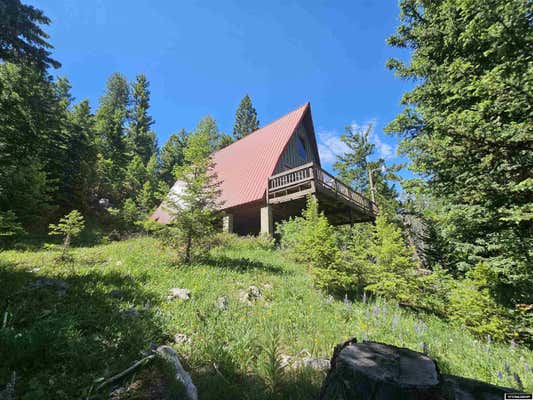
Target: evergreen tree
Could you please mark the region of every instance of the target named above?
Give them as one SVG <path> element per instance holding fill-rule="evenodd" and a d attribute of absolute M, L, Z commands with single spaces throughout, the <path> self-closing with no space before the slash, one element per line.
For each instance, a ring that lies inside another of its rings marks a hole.
<path fill-rule="evenodd" d="M 150 98 L 149 82 L 144 74 L 139 74 L 132 86 L 132 104 L 133 108 L 131 114 L 131 119 L 128 131 L 128 142 L 132 155 L 139 155 L 145 164 L 148 163 L 149 159 L 156 153 L 156 137 L 154 132 L 150 130 L 154 122 L 151 116 L 148 114 Z"/>
<path fill-rule="evenodd" d="M 252 104 L 250 97 L 246 94 L 241 101 L 235 115 L 235 121 L 233 131 L 233 137 L 238 140 L 251 133 L 259 128 L 259 122 L 257 118 L 257 113 L 255 109 Z"/>
<path fill-rule="evenodd" d="M 45 70 L 49 65 L 58 68 L 62 65 L 50 57 L 50 50 L 54 47 L 46 40 L 50 37 L 39 25 L 50 25 L 50 19 L 40 10 L 32 6 L 23 4 L 18 0 L 0 0 L 0 59 L 9 62 L 20 64 L 36 66 L 39 70 Z"/>
<path fill-rule="evenodd" d="M 218 128 L 216 121 L 213 117 L 209 116 L 204 116 L 199 122 L 196 128 L 195 134 L 201 133 L 207 137 L 207 146 L 206 151 L 212 153 L 220 148 L 221 144 L 221 133 Z"/>
<path fill-rule="evenodd" d="M 65 145 L 65 133 L 61 128 L 63 116 L 55 86 L 49 77 L 42 72 L 27 66 L 5 63 L 0 65 L 0 128 L 0 211 L 12 210 L 20 222 L 27 226 L 37 224 L 40 218 L 48 216 L 53 197 L 56 193 L 59 176 L 57 161 Z"/>
<path fill-rule="evenodd" d="M 215 231 L 215 223 L 219 217 L 219 211 L 221 204 L 219 199 L 220 193 L 219 185 L 214 169 L 214 164 L 211 156 L 213 149 L 214 120 L 208 117 L 201 120 L 196 130 L 189 136 L 188 145 L 184 151 L 184 165 L 176 167 L 176 179 L 184 183 L 183 191 L 167 199 L 168 205 L 174 217 L 173 222 L 170 227 L 174 233 L 171 237 L 175 246 L 182 250 L 184 261 L 188 264 L 197 257 L 205 254 L 205 243 Z"/>
<path fill-rule="evenodd" d="M 399 176 L 395 173 L 400 169 L 401 165 L 391 165 L 387 166 L 383 158 L 378 158 L 370 161 L 375 152 L 375 145 L 369 141 L 369 136 L 371 132 L 372 126 L 370 125 L 363 129 L 358 129 L 353 126 L 346 127 L 344 132 L 341 137 L 342 142 L 350 149 L 345 153 L 337 156 L 337 160 L 334 164 L 334 168 L 338 173 L 340 179 L 358 191 L 371 198 L 372 196 L 369 178 L 370 173 L 373 180 L 375 197 L 381 211 L 391 214 L 395 214 L 398 206 L 397 193 L 393 185 L 388 182 L 393 181 L 399 181 Z"/>
<path fill-rule="evenodd" d="M 126 146 L 125 139 L 125 128 L 128 114 L 129 96 L 129 88 L 126 80 L 122 75 L 115 73 L 108 79 L 106 92 L 100 100 L 100 105 L 95 118 L 96 123 L 95 128 L 98 136 L 97 140 L 100 154 L 97 168 L 100 172 L 98 178 L 100 191 L 99 196 L 110 198 L 115 201 L 120 201 L 122 197 L 120 188 L 127 164 Z"/>
<path fill-rule="evenodd" d="M 89 100 L 84 100 L 74 106 L 70 116 L 70 139 L 68 145 L 69 162 L 72 172 L 71 177 L 72 191 L 74 200 L 72 206 L 87 211 L 90 207 L 90 202 L 94 200 L 96 180 L 96 169 L 97 151 L 95 139 L 94 122 L 94 117 L 90 110 Z"/>
<path fill-rule="evenodd" d="M 500 277 L 502 291 L 510 302 L 532 303 L 531 288 L 533 281 L 531 270 L 533 242 L 531 229 L 533 188 L 531 173 L 533 169 L 531 94 L 530 86 L 533 78 L 530 55 L 533 48 L 533 37 L 531 33 L 531 3 L 520 0 L 494 0 L 482 2 L 459 0 L 436 2 L 401 0 L 401 25 L 388 42 L 393 46 L 412 49 L 410 63 L 390 59 L 388 65 L 400 77 L 417 83 L 415 88 L 403 96 L 404 110 L 387 128 L 403 136 L 402 150 L 413 160 L 413 169 L 427 178 L 427 190 L 444 204 L 437 222 L 458 259 L 454 266 L 456 271 L 467 270 L 480 262 L 486 262 Z"/>
<path fill-rule="evenodd" d="M 184 150 L 188 142 L 188 133 L 183 129 L 176 134 L 172 133 L 160 152 L 160 177 L 164 182 L 170 186 L 174 184 L 175 180 L 175 177 L 173 172 L 175 167 L 183 165 L 184 161 Z"/>

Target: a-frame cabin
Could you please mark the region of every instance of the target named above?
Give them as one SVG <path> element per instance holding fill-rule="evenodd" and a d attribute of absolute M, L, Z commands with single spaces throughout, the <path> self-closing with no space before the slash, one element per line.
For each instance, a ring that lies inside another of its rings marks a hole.
<path fill-rule="evenodd" d="M 333 225 L 337 225 L 374 220 L 378 210 L 375 204 L 325 171 L 321 167 L 311 113 L 310 104 L 306 104 L 213 154 L 217 179 L 220 183 L 222 207 L 225 216 L 223 222 L 224 230 L 241 234 L 273 233 L 275 223 L 291 216 L 298 215 L 304 207 L 308 195 L 316 195 L 320 207 Z M 166 224 L 171 221 L 171 217 L 163 202 L 150 218 Z M 179 181 L 172 190 L 179 191 Z"/>

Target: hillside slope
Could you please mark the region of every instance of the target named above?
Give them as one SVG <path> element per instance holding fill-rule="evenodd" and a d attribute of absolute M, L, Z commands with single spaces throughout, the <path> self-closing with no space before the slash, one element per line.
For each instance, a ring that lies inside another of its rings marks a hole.
<path fill-rule="evenodd" d="M 517 387 L 515 372 L 528 390 L 533 391 L 532 352 L 522 348 L 479 340 L 460 328 L 432 316 L 417 314 L 389 303 L 334 300 L 316 291 L 306 268 L 289 262 L 277 251 L 254 248 L 252 242 L 244 240 L 233 247 L 215 250 L 206 263 L 186 267 L 177 265 L 172 251 L 163 248 L 153 238 L 138 238 L 121 242 L 74 250 L 74 263 L 60 265 L 53 261 L 57 254 L 50 251 L 9 251 L 0 254 L 0 311 L 3 323 L 0 327 L 0 386 L 8 381 L 13 371 L 17 373 L 17 399 L 71 399 L 94 394 L 95 383 L 126 368 L 153 344 L 173 344 L 199 389 L 201 399 L 253 399 L 282 398 L 307 399 L 316 393 L 324 376 L 324 372 L 292 367 L 292 363 L 283 368 L 274 360 L 299 360 L 305 357 L 329 358 L 335 344 L 354 336 L 360 340 L 369 339 L 420 350 L 424 347 L 445 372 L 483 380 L 494 384 Z M 192 298 L 186 301 L 166 299 L 171 288 L 188 288 Z M 238 299 L 252 285 L 257 286 L 263 296 L 249 303 Z M 141 372 L 127 378 L 125 385 L 150 376 Z M 220 309 L 216 304 L 221 296 L 227 296 L 227 309 Z M 143 398 L 133 390 L 127 398 Z"/>

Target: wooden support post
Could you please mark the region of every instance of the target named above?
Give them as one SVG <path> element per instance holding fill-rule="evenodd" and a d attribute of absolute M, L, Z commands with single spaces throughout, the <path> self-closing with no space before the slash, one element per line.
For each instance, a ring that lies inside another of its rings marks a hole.
<path fill-rule="evenodd" d="M 234 229 L 234 222 L 233 215 L 231 214 L 225 214 L 223 217 L 223 232 L 228 233 L 233 233 Z"/>
<path fill-rule="evenodd" d="M 271 236 L 273 235 L 274 228 L 273 219 L 272 206 L 268 205 L 266 206 L 261 208 L 260 213 L 261 230 L 261 234 L 265 234 Z"/>

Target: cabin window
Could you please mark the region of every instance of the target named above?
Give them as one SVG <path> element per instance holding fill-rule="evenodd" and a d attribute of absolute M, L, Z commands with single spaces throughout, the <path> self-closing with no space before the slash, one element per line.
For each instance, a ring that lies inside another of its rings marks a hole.
<path fill-rule="evenodd" d="M 297 147 L 298 155 L 304 160 L 306 160 L 307 156 L 306 152 L 305 143 L 302 137 L 298 135 L 297 140 Z"/>

